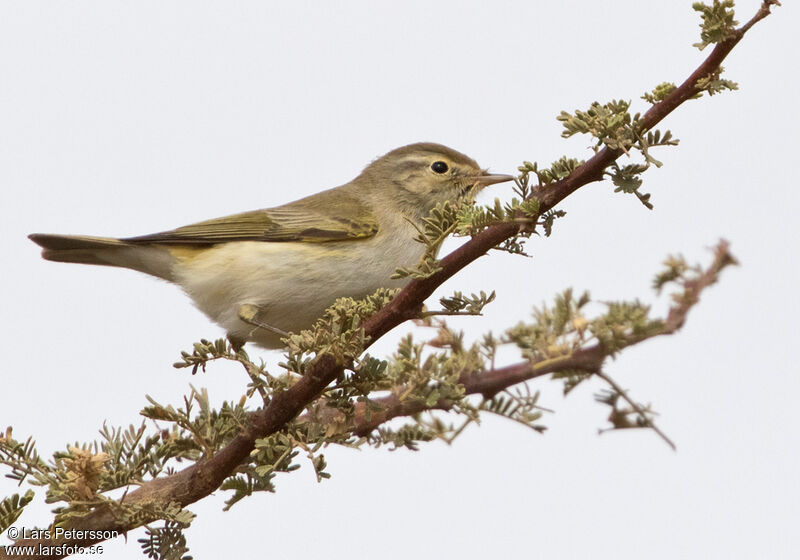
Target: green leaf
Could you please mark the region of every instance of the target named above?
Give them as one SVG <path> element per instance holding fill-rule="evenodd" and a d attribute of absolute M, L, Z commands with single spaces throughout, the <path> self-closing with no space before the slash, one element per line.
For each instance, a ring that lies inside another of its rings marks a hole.
<path fill-rule="evenodd" d="M 702 20 L 701 25 L 701 42 L 694 44 L 698 49 L 702 50 L 710 44 L 720 43 L 735 36 L 736 26 L 738 23 L 734 18 L 734 0 L 714 0 L 712 6 L 701 2 L 695 2 L 692 7 L 696 11 L 700 12 Z"/>
<path fill-rule="evenodd" d="M 31 502 L 35 494 L 32 490 L 28 490 L 21 498 L 18 493 L 4 499 L 0 504 L 0 533 L 2 533 L 15 522 L 22 513 L 26 505 Z"/>

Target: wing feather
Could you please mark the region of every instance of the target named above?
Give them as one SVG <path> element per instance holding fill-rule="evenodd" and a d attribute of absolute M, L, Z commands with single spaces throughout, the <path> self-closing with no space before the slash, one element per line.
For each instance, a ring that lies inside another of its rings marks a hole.
<path fill-rule="evenodd" d="M 275 208 L 252 211 L 209 220 L 158 233 L 122 239 L 126 242 L 138 244 L 213 244 L 236 241 L 260 241 L 279 242 L 286 241 L 323 242 L 361 239 L 373 236 L 378 232 L 378 223 L 370 207 L 354 195 L 339 188 L 327 191 Z"/>

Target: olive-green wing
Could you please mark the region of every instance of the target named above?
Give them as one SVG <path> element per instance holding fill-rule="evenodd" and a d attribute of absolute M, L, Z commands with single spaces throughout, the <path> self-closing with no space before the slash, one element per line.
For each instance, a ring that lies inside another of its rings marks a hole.
<path fill-rule="evenodd" d="M 370 208 L 353 195 L 337 188 L 278 207 L 248 212 L 205 221 L 164 232 L 123 239 L 124 242 L 148 244 L 214 244 L 235 241 L 263 241 L 276 242 L 287 241 L 322 242 L 361 239 L 375 235 L 378 230 L 378 223 Z"/>

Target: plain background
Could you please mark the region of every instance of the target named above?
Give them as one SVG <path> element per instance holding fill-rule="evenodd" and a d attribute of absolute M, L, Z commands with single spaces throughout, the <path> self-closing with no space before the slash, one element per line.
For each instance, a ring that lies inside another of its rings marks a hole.
<path fill-rule="evenodd" d="M 13 425 L 16 438 L 35 437 L 44 456 L 76 440 L 91 440 L 100 426 L 136 423 L 146 394 L 176 404 L 191 384 L 208 387 L 215 402 L 237 398 L 247 379 L 234 367 L 215 366 L 194 378 L 170 365 L 195 340 L 222 335 L 175 287 L 129 271 L 44 262 L 26 234 L 51 232 L 125 236 L 152 232 L 247 209 L 274 206 L 350 180 L 373 158 L 412 141 L 437 141 L 463 151 L 497 172 L 513 172 L 524 159 L 547 164 L 564 154 L 586 158 L 589 138 L 562 141 L 556 114 L 614 98 L 631 99 L 639 110 L 648 106 L 637 97 L 662 81 L 682 81 L 705 56 L 690 46 L 699 39 L 698 18 L 686 1 L 573 1 L 559 2 L 127 2 L 4 2 L 0 7 L 0 220 L 2 259 L 0 425 Z M 797 3 L 788 2 L 750 32 L 724 65 L 742 90 L 685 104 L 662 125 L 681 139 L 680 147 L 657 150 L 664 167 L 647 172 L 643 191 L 652 192 L 656 210 L 649 212 L 632 197 L 612 193 L 611 183 L 591 184 L 569 198 L 552 237 L 529 242 L 532 259 L 492 253 L 455 277 L 438 293 L 496 289 L 499 297 L 482 318 L 457 323 L 472 336 L 511 325 L 566 286 L 590 290 L 599 301 L 638 297 L 663 311 L 666 301 L 650 292 L 650 281 L 666 254 L 682 252 L 692 261 L 709 262 L 708 247 L 724 236 L 742 263 L 706 293 L 682 333 L 628 350 L 606 369 L 639 400 L 655 404 L 661 426 L 679 445 L 674 453 L 650 431 L 625 431 L 598 436 L 608 411 L 591 398 L 600 385 L 587 384 L 563 400 L 558 384 L 541 380 L 548 432 L 543 437 L 499 418 L 468 430 L 455 445 L 428 444 L 420 452 L 328 449 L 331 479 L 318 485 L 309 466 L 278 479 L 278 493 L 258 495 L 222 514 L 223 492 L 189 508 L 200 515 L 187 534 L 194 558 L 510 557 L 557 558 L 794 558 L 800 548 L 797 331 L 798 250 L 796 157 Z M 104 545 L 107 558 L 139 558 L 138 531 Z M 42 491 L 17 526 L 44 525 L 50 520 Z M 740 0 L 739 21 L 750 18 L 759 3 Z M 481 200 L 509 197 L 510 189 L 499 186 Z M 399 333 L 370 350 L 389 353 Z M 18 490 L 9 480 L 0 483 L 3 496 Z"/>

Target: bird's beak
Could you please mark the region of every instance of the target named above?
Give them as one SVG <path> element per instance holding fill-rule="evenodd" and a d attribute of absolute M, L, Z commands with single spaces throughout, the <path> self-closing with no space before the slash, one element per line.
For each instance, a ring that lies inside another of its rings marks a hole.
<path fill-rule="evenodd" d="M 477 186 L 484 187 L 490 185 L 514 180 L 516 178 L 512 175 L 500 174 L 493 174 L 483 173 L 485 174 L 475 177 L 475 185 Z"/>

